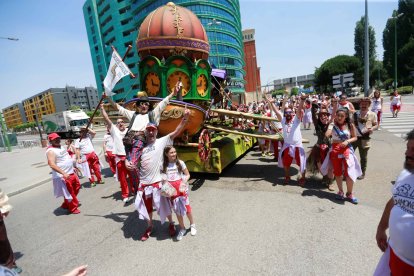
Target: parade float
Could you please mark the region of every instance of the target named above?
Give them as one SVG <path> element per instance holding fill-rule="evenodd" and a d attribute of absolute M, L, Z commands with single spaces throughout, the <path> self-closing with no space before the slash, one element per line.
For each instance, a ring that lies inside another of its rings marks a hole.
<path fill-rule="evenodd" d="M 206 33 L 200 21 L 194 13 L 187 9 L 170 2 L 150 13 L 140 26 L 136 46 L 140 57 L 139 68 L 139 76 L 142 90 L 146 92 L 151 102 L 155 106 L 170 93 L 178 82 L 182 83 L 182 88 L 176 100 L 172 100 L 162 114 L 159 126 L 159 136 L 163 136 L 173 131 L 179 123 L 186 107 L 191 111 L 189 122 L 182 134 L 175 142 L 180 159 L 184 161 L 191 172 L 200 172 L 220 174 L 224 168 L 248 151 L 255 143 L 256 134 L 248 134 L 233 129 L 227 125 L 219 125 L 223 117 L 240 119 L 250 115 L 244 113 L 227 111 L 220 109 L 211 109 L 212 103 L 219 101 L 212 100 L 212 96 L 220 98 L 223 92 L 227 77 L 224 70 L 212 69 L 208 61 L 210 47 Z M 134 110 L 136 98 L 125 103 L 126 108 Z M 281 139 L 280 135 L 276 135 L 273 139 Z M 213 125 L 212 121 L 221 116 Z"/>

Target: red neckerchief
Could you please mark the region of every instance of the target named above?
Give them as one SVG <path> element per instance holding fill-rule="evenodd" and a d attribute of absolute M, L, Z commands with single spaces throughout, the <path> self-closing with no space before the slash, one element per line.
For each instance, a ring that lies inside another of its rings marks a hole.
<path fill-rule="evenodd" d="M 292 119 L 288 121 L 287 122 L 287 117 L 286 120 L 286 127 L 287 125 L 286 132 L 289 133 L 291 132 L 291 130 L 293 122 L 294 116 L 292 116 Z"/>

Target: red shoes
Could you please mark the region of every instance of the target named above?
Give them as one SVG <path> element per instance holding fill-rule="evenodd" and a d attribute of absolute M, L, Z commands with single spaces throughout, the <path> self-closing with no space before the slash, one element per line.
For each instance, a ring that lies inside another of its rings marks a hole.
<path fill-rule="evenodd" d="M 70 213 L 72 214 L 80 214 L 81 213 L 79 209 L 75 209 L 75 210 Z"/>
<path fill-rule="evenodd" d="M 144 234 L 142 235 L 141 240 L 142 241 L 146 241 L 149 237 L 152 231 L 152 226 L 149 226 L 146 230 Z"/>
<path fill-rule="evenodd" d="M 174 237 L 176 235 L 176 231 L 174 223 L 170 223 L 169 226 L 169 233 L 171 237 Z"/>

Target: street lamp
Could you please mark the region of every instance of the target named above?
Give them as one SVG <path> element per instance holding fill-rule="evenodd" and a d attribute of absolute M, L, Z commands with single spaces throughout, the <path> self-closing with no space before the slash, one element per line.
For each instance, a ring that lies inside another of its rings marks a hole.
<path fill-rule="evenodd" d="M 259 100 L 258 94 L 257 87 L 258 89 L 257 80 L 257 63 L 256 56 L 252 56 L 252 60 L 253 64 L 252 68 L 254 71 L 254 82 L 256 95 L 257 103 Z"/>
<path fill-rule="evenodd" d="M 19 39 L 18 38 L 6 37 L 0 37 L 0 39 L 2 39 L 14 41 L 18 41 Z"/>
<path fill-rule="evenodd" d="M 35 103 L 35 109 L 36 107 L 35 112 L 36 112 L 35 116 L 35 120 L 38 128 L 40 138 L 40 142 L 42 145 L 43 138 L 41 128 L 38 117 L 39 115 L 39 102 L 42 102 L 42 96 L 40 96 L 39 99 L 39 101 Z"/>
<path fill-rule="evenodd" d="M 395 42 L 394 47 L 395 47 L 394 52 L 394 89 L 397 89 L 397 19 L 403 15 L 405 14 L 403 13 L 399 13 L 401 14 L 397 14 L 389 18 L 394 20 L 395 36 L 394 37 L 395 40 L 393 41 Z"/>
<path fill-rule="evenodd" d="M 364 31 L 365 35 L 364 60 L 364 93 L 367 98 L 369 95 L 369 45 L 369 29 L 368 8 L 368 0 L 365 0 L 365 22 Z"/>
<path fill-rule="evenodd" d="M 215 38 L 216 52 L 218 63 L 218 69 L 220 69 L 220 59 L 218 49 L 218 40 L 216 31 L 215 26 L 220 25 L 221 25 L 221 22 L 216 20 L 217 19 L 213 19 L 212 22 L 207 23 L 208 26 L 213 26 L 212 29 L 213 34 L 214 32 Z"/>

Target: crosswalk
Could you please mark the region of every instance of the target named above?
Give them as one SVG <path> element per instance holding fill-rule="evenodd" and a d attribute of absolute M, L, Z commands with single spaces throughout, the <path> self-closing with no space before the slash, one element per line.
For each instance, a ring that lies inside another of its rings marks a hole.
<path fill-rule="evenodd" d="M 394 135 L 401 138 L 405 138 L 405 135 L 414 128 L 414 112 L 400 112 L 397 118 L 392 118 L 392 114 L 390 113 L 384 113 L 380 127 L 381 130 L 385 130 L 392 133 Z"/>

